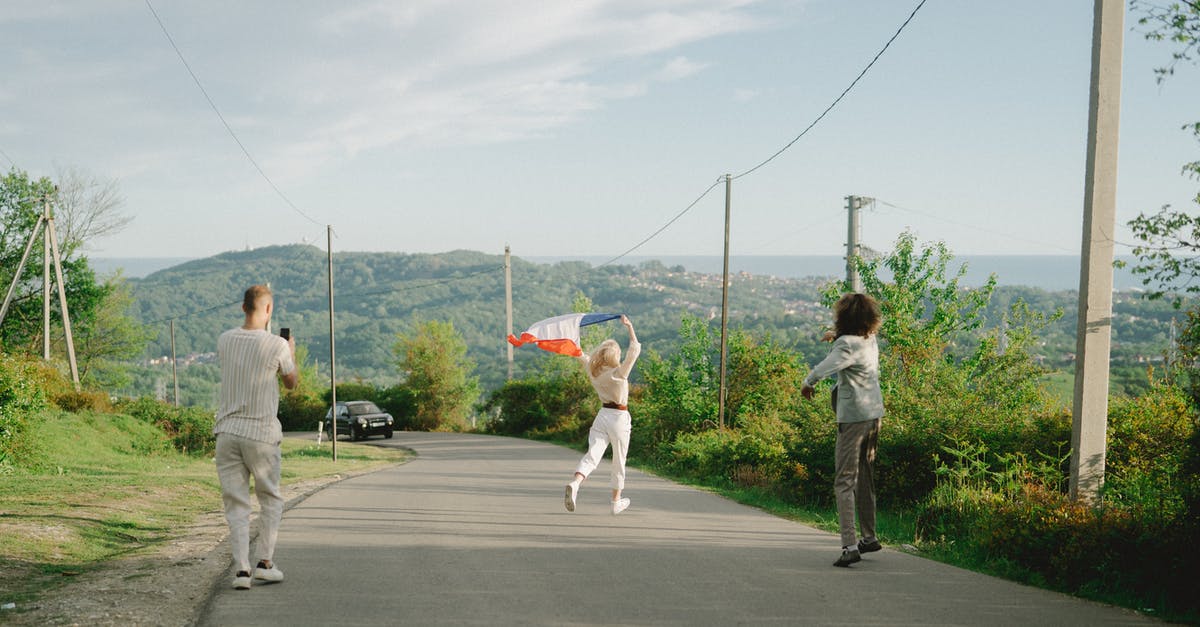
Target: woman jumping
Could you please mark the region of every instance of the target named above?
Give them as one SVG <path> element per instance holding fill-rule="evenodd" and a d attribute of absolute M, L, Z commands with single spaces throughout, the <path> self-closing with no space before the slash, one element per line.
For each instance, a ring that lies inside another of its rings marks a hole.
<path fill-rule="evenodd" d="M 602 402 L 602 406 L 595 418 L 588 437 L 588 450 L 578 464 L 573 479 L 565 486 L 565 508 L 573 513 L 580 485 L 598 465 L 607 447 L 612 444 L 612 471 L 611 478 L 612 496 L 611 511 L 614 516 L 630 507 L 630 499 L 620 496 L 624 486 L 626 458 L 631 430 L 631 417 L 627 408 L 629 389 L 628 377 L 641 349 L 632 324 L 627 316 L 621 315 L 621 322 L 629 331 L 629 341 L 625 359 L 620 362 L 620 348 L 616 340 L 606 339 L 591 355 L 583 354 L 579 358 L 592 385 Z"/>

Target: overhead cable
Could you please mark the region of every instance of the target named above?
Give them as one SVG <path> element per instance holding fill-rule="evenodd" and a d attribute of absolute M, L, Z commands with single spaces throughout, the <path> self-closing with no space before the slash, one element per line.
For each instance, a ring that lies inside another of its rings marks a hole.
<path fill-rule="evenodd" d="M 285 195 L 260 166 L 229 124 L 189 64 L 167 29 L 149 0 L 145 0 L 146 5 L 173 49 L 196 85 L 226 130 L 255 169 L 274 191 L 291 209 L 304 218 L 319 226 L 325 226 L 302 211 Z"/>
<path fill-rule="evenodd" d="M 693 201 L 686 207 L 667 222 L 663 226 L 629 249 L 597 266 L 596 268 L 604 267 L 630 254 L 651 240 L 670 226 L 693 208 L 716 187 L 725 180 L 724 176 L 720 177 Z"/>
<path fill-rule="evenodd" d="M 1046 246 L 1073 253 L 1077 251 L 1053 243 L 1030 239 L 1025 237 L 1008 233 L 993 230 L 948 218 L 931 213 L 900 206 L 881 199 L 874 199 L 880 204 L 903 211 L 921 215 L 948 223 L 990 234 L 1009 238 L 1014 240 Z"/>
<path fill-rule="evenodd" d="M 855 86 L 879 59 L 915 16 L 927 0 L 921 0 L 905 20 L 879 51 L 857 76 L 825 110 L 819 115 L 803 130 L 793 139 L 765 160 L 751 168 L 732 177 L 734 180 L 739 179 L 752 173 L 766 165 L 786 151 L 813 128 L 829 113 L 836 107 L 839 103 Z"/>

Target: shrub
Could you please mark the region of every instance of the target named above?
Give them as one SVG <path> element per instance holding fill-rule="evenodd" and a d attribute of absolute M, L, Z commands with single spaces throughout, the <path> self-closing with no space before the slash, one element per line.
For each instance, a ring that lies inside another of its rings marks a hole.
<path fill-rule="evenodd" d="M 57 395 L 53 399 L 54 405 L 67 412 L 76 413 L 84 411 L 110 412 L 113 408 L 109 396 L 103 392 L 92 390 L 72 391 Z"/>
<path fill-rule="evenodd" d="M 0 467 L 7 467 L 25 462 L 34 451 L 34 443 L 29 440 L 29 415 L 46 407 L 46 399 L 41 387 L 37 385 L 37 368 L 32 362 L 0 352 Z"/>
<path fill-rule="evenodd" d="M 510 381 L 493 392 L 481 406 L 479 410 L 490 417 L 483 428 L 488 432 L 503 435 L 516 435 L 544 439 L 557 439 L 571 441 L 580 441 L 598 406 L 590 385 L 577 367 L 569 370 L 549 371 L 525 379 Z"/>
<path fill-rule="evenodd" d="M 280 396 L 278 416 L 284 431 L 296 431 L 315 430 L 318 424 L 328 411 L 328 403 L 321 400 L 320 398 L 304 392 L 288 391 Z"/>
<path fill-rule="evenodd" d="M 199 408 L 189 407 L 176 408 L 172 405 L 147 397 L 143 397 L 122 404 L 117 408 L 136 418 L 157 426 L 167 434 L 177 451 L 194 455 L 211 455 L 215 449 L 215 438 L 212 432 L 214 425 L 214 417 L 210 412 Z"/>
<path fill-rule="evenodd" d="M 793 435 L 789 425 L 775 419 L 745 417 L 748 428 L 723 430 L 715 429 L 689 434 L 680 434 L 666 449 L 670 469 L 683 475 L 696 478 L 721 478 L 742 486 L 775 487 L 792 474 L 795 466 L 789 462 L 786 443 Z"/>

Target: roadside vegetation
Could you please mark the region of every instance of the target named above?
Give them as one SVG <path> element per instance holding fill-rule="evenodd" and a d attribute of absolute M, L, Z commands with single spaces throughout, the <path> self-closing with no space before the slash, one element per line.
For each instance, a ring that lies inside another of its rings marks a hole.
<path fill-rule="evenodd" d="M 36 363 L 2 355 L 0 362 L 0 583 L 2 600 L 24 606 L 26 601 L 64 585 L 75 575 L 127 555 L 152 553 L 156 547 L 184 535 L 200 515 L 220 511 L 220 492 L 213 461 L 212 413 L 193 408 L 179 408 L 146 398 L 110 406 L 106 395 L 67 395 L 59 400 L 90 399 L 95 406 L 75 407 L 70 412 L 47 400 L 36 385 L 12 385 L 40 369 Z M 400 450 L 340 443 L 338 463 L 331 462 L 329 446 L 316 447 L 315 442 L 284 439 L 282 478 L 285 485 L 401 462 L 406 456 Z"/>
<path fill-rule="evenodd" d="M 1021 300 L 1011 304 L 1005 327 L 978 334 L 966 352 L 962 344 L 979 325 L 993 286 L 970 290 L 957 285 L 964 269 L 952 270 L 950 253 L 940 244 L 922 245 L 905 233 L 888 256 L 858 264 L 866 291 L 879 298 L 883 311 L 881 379 L 887 411 L 880 437 L 877 477 L 884 543 L 913 546 L 920 554 L 1017 580 L 1183 620 L 1200 620 L 1197 489 L 1200 485 L 1193 363 L 1151 376 L 1151 389 L 1138 396 L 1114 395 L 1109 407 L 1107 481 L 1101 500 L 1092 506 L 1067 497 L 1071 427 L 1071 413 L 1045 388 L 1045 371 L 1028 352 L 1041 330 L 1055 318 L 1031 312 Z M 762 336 L 734 330 L 730 338 L 725 426 L 718 425 L 719 338 L 712 323 L 685 315 L 679 328 L 679 350 L 666 358 L 650 349 L 637 366 L 641 381 L 633 393 L 631 460 L 659 474 L 726 493 L 733 498 L 831 529 L 837 525 L 831 490 L 836 426 L 828 403 L 803 401 L 799 387 L 808 367 L 801 356 Z M 551 358 L 543 371 L 500 387 L 483 404 L 488 432 L 582 444 L 597 402 L 575 364 Z M 846 287 L 835 283 L 825 291 L 824 302 L 830 306 Z"/>

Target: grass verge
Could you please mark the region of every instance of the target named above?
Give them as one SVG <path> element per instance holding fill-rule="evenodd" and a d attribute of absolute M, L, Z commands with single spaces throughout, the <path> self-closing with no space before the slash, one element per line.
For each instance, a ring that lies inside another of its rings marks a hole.
<path fill-rule="evenodd" d="M 39 450 L 35 462 L 24 468 L 15 468 L 0 479 L 0 603 L 25 603 L 70 581 L 70 576 L 102 566 L 106 561 L 130 554 L 152 551 L 156 546 L 181 536 L 201 514 L 220 510 L 220 489 L 212 459 L 176 453 L 161 429 L 128 416 L 90 413 L 45 412 L 33 420 Z M 338 463 L 332 462 L 328 443 L 319 448 L 312 442 L 284 439 L 281 479 L 284 485 L 379 467 L 403 461 L 408 456 L 401 450 L 339 442 Z"/>

